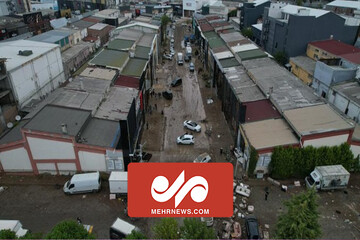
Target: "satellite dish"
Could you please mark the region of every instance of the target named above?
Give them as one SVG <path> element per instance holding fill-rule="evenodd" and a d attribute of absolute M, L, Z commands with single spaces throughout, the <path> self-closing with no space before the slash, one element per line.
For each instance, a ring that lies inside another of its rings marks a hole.
<path fill-rule="evenodd" d="M 17 115 L 16 115 L 15 119 L 16 121 L 20 121 L 21 120 L 21 116 Z"/>
<path fill-rule="evenodd" d="M 9 122 L 8 124 L 7 122 L 7 127 L 10 129 L 14 126 L 13 123 Z"/>

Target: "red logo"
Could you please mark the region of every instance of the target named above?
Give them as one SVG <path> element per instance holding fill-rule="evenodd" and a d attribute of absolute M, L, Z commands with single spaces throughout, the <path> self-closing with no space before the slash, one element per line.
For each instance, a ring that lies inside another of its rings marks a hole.
<path fill-rule="evenodd" d="M 128 167 L 128 214 L 132 217 L 231 217 L 233 214 L 233 166 L 229 163 L 131 163 Z"/>

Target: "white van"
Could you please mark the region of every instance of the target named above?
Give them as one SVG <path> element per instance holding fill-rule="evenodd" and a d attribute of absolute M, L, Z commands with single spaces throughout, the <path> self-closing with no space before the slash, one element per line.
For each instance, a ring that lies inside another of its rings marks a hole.
<path fill-rule="evenodd" d="M 21 222 L 18 220 L 0 220 L 0 231 L 3 230 L 9 229 L 14 232 L 15 232 L 16 236 L 17 237 L 19 238 L 25 236 L 28 232 L 28 230 L 23 228 Z"/>
<path fill-rule="evenodd" d="M 177 61 L 178 65 L 183 65 L 184 62 L 183 53 L 178 53 L 177 56 Z"/>
<path fill-rule="evenodd" d="M 64 184 L 63 190 L 65 194 L 73 194 L 89 192 L 98 192 L 101 188 L 101 181 L 100 174 L 99 172 L 95 172 L 93 173 L 75 174 L 71 179 Z"/>
<path fill-rule="evenodd" d="M 110 239 L 122 239 L 126 237 L 128 235 L 134 230 L 136 231 L 140 231 L 137 227 L 119 218 L 117 218 L 110 228 Z"/>

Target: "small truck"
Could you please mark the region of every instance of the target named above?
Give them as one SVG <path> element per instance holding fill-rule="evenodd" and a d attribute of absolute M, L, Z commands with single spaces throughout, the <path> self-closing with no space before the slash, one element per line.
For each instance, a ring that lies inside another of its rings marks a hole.
<path fill-rule="evenodd" d="M 350 173 L 341 165 L 330 165 L 328 166 L 319 166 L 315 167 L 314 171 L 311 172 L 310 175 L 305 178 L 306 186 L 309 188 L 315 187 L 316 190 L 329 190 L 346 188 L 348 184 L 350 176 Z"/>

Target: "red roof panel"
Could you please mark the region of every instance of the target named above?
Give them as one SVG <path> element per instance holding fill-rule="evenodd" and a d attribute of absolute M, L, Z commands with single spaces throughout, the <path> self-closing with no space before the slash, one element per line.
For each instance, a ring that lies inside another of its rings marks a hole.
<path fill-rule="evenodd" d="M 205 17 L 208 21 L 217 20 L 215 19 L 220 19 L 220 17 L 216 15 L 211 15 L 213 16 L 207 16 Z"/>
<path fill-rule="evenodd" d="M 353 63 L 358 64 L 360 65 L 360 52 L 356 52 L 358 53 L 352 53 L 340 55 L 343 58 Z"/>
<path fill-rule="evenodd" d="M 246 106 L 245 121 L 246 122 L 250 122 L 264 120 L 268 119 L 281 118 L 281 117 L 280 113 L 276 110 L 268 99 L 264 99 L 266 100 L 262 100 L 251 102 L 243 103 L 243 106 Z"/>
<path fill-rule="evenodd" d="M 204 24 L 200 24 L 201 31 L 204 32 L 213 31 L 214 29 L 211 25 L 207 23 L 202 23 Z"/>
<path fill-rule="evenodd" d="M 337 40 L 331 39 L 329 40 L 317 41 L 309 43 L 310 44 L 316 47 L 326 51 L 330 53 L 338 56 L 340 55 L 352 53 L 360 52 L 360 48 L 357 48 L 351 45 L 343 43 L 343 42 Z"/>
<path fill-rule="evenodd" d="M 116 80 L 114 85 L 117 86 L 121 86 L 128 87 L 132 88 L 139 89 L 139 79 L 134 77 L 124 76 L 125 75 L 120 75 Z"/>

